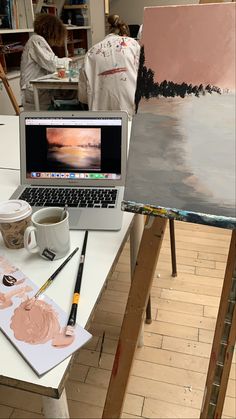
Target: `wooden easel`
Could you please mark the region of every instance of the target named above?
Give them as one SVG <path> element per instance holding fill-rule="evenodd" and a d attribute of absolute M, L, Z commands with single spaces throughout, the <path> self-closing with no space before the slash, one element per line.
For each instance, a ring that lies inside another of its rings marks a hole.
<path fill-rule="evenodd" d="M 146 221 L 141 241 L 125 312 L 109 385 L 103 415 L 103 419 L 119 418 L 121 415 L 125 394 L 132 365 L 143 320 L 148 298 L 151 288 L 154 274 L 160 251 L 167 220 L 163 218 L 149 216 Z M 200 419 L 217 419 L 221 417 L 232 359 L 236 336 L 236 229 L 232 231 L 232 235 L 219 309 L 206 383 L 201 412 Z"/>
<path fill-rule="evenodd" d="M 147 217 L 144 228 L 132 280 L 126 308 L 122 325 L 110 381 L 103 413 L 103 418 L 110 419 L 114 418 L 118 419 L 121 415 L 125 393 L 138 341 L 144 318 L 146 308 L 151 289 L 153 279 L 162 243 L 167 222 L 167 219 L 156 217 Z"/>
<path fill-rule="evenodd" d="M 233 230 L 228 258 L 223 286 L 213 342 L 207 376 L 204 396 L 200 418 L 202 419 L 209 418 L 221 418 L 230 370 L 236 339 L 236 230 Z"/>
<path fill-rule="evenodd" d="M 4 71 L 1 62 L 0 65 L 0 78 L 2 81 L 7 93 L 12 104 L 14 108 L 16 115 L 19 115 L 20 113 L 20 109 L 13 92 L 9 84 L 8 80 Z"/>

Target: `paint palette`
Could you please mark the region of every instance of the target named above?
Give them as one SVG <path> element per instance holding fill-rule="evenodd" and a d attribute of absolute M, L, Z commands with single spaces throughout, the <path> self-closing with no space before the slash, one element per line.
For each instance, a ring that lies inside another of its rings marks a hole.
<path fill-rule="evenodd" d="M 33 303 L 31 310 L 26 310 L 25 307 L 28 303 L 28 299 L 33 297 L 39 288 L 18 269 L 9 263 L 4 257 L 0 256 L 0 308 L 1 312 L 0 321 L 0 327 L 3 332 L 37 374 L 41 376 L 71 355 L 91 339 L 92 335 L 77 324 L 74 330 L 74 335 L 69 337 L 65 335 L 65 329 L 69 315 L 63 311 L 56 303 L 45 295 L 43 295 Z"/>

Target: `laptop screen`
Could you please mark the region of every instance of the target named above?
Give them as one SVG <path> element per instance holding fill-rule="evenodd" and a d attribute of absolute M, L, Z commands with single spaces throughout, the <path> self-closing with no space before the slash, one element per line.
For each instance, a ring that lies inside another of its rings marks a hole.
<path fill-rule="evenodd" d="M 95 183 L 106 179 L 115 181 L 121 179 L 122 165 L 122 116 L 96 116 L 96 112 L 92 115 L 88 116 L 86 112 L 81 112 L 79 118 L 75 113 L 75 116 L 55 116 L 55 114 L 50 112 L 50 116 L 43 114 L 40 116 L 29 115 L 24 117 L 25 133 L 25 159 L 26 179 L 31 182 L 36 181 L 56 180 L 57 184 L 66 180 L 93 180 Z"/>
<path fill-rule="evenodd" d="M 35 178 L 48 179 L 56 178 L 101 179 L 120 179 L 121 175 L 121 130 L 122 122 L 121 118 L 99 118 L 93 117 L 89 118 L 63 117 L 29 117 L 25 119 L 26 153 L 26 177 L 29 179 Z"/>

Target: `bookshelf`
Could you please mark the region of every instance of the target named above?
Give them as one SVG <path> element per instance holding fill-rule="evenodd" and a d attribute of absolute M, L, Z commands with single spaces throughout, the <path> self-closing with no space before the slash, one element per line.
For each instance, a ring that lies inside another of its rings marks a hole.
<path fill-rule="evenodd" d="M 62 10 L 65 0 L 56 0 L 52 1 L 38 0 L 33 0 L 34 13 L 36 14 L 39 13 L 43 12 L 46 13 L 51 13 L 56 15 L 59 16 L 61 15 Z"/>
<path fill-rule="evenodd" d="M 63 5 L 61 12 L 61 18 L 65 25 L 67 29 L 67 38 L 65 48 L 65 54 L 70 57 L 76 56 L 82 60 L 85 53 L 90 47 L 92 45 L 91 36 L 90 13 L 89 6 L 89 2 L 87 1 L 83 4 L 71 4 L 76 2 L 72 0 L 66 0 Z"/>
<path fill-rule="evenodd" d="M 27 29 L 0 29 L 0 61 L 2 65 L 4 71 L 9 77 L 10 73 L 18 71 L 19 73 L 20 66 L 20 62 L 21 56 L 24 46 L 29 38 L 31 32 L 34 30 L 26 28 Z"/>
<path fill-rule="evenodd" d="M 0 29 L 0 59 L 4 72 L 7 74 L 12 71 L 19 70 L 21 54 L 25 44 L 29 38 L 30 34 L 33 30 L 33 25 L 34 15 L 32 1 L 30 0 L 1 0 L 0 5 L 0 14 L 1 18 Z"/>
<path fill-rule="evenodd" d="M 0 0 L 0 30 L 7 29 L 14 29 L 12 30 L 21 29 L 32 28 L 33 24 L 34 14 L 32 2 L 31 0 Z"/>

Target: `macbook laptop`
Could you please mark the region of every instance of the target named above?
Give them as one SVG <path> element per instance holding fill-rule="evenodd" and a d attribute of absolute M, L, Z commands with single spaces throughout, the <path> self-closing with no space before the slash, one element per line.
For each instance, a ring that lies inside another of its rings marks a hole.
<path fill-rule="evenodd" d="M 122 222 L 121 202 L 123 198 L 127 157 L 128 116 L 126 112 L 118 111 L 99 112 L 95 111 L 69 111 L 57 112 L 52 111 L 48 112 L 22 112 L 19 119 L 20 124 L 21 183 L 10 199 L 23 199 L 30 203 L 34 211 L 46 206 L 61 206 L 68 205 L 70 225 L 70 229 L 107 230 L 120 230 Z"/>

